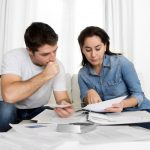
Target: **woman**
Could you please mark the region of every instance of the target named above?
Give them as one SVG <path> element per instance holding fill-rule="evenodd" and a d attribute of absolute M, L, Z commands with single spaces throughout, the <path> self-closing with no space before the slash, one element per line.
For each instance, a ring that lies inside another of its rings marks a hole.
<path fill-rule="evenodd" d="M 82 67 L 79 72 L 78 79 L 80 89 L 82 104 L 91 104 L 96 103 L 107 100 L 123 96 L 127 96 L 127 98 L 121 102 L 112 105 L 112 107 L 106 109 L 105 112 L 120 112 L 124 110 L 137 110 L 150 109 L 150 102 L 145 96 L 141 88 L 141 85 L 134 67 L 132 63 L 126 58 L 123 55 L 111 52 L 109 49 L 109 37 L 106 32 L 102 29 L 98 27 L 91 26 L 84 29 L 80 34 L 78 40 L 80 47 L 82 55 Z"/>

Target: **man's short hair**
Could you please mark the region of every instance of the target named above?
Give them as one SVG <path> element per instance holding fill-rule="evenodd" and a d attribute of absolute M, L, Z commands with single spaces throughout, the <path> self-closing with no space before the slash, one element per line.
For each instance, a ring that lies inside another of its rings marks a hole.
<path fill-rule="evenodd" d="M 47 24 L 40 22 L 33 22 L 26 30 L 24 36 L 25 43 L 27 48 L 31 50 L 33 53 L 39 50 L 38 49 L 38 48 L 46 44 L 50 45 L 54 45 L 57 44 L 58 38 L 58 36 L 52 28 Z"/>

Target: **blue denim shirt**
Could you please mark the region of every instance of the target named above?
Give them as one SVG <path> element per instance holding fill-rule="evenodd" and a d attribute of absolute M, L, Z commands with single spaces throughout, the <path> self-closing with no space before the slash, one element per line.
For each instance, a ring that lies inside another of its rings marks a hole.
<path fill-rule="evenodd" d="M 78 80 L 80 89 L 80 93 L 81 101 L 87 95 L 87 91 L 91 89 L 93 89 L 97 91 L 103 101 L 122 96 L 128 95 L 128 97 L 134 97 L 136 98 L 138 102 L 138 106 L 134 108 L 145 109 L 150 109 L 150 102 L 145 96 L 141 88 L 141 85 L 136 72 L 133 64 L 128 59 L 121 55 L 106 55 L 105 54 L 103 63 L 100 74 L 98 76 L 95 72 L 92 67 L 88 64 L 81 68 L 78 75 Z M 128 108 L 126 109 L 130 109 L 132 108 Z"/>

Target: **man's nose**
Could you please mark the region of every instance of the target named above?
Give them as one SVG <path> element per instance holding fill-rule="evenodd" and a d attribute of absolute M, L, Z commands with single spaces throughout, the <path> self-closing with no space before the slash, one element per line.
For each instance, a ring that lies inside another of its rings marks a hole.
<path fill-rule="evenodd" d="M 51 54 L 49 57 L 49 61 L 55 61 L 56 59 L 56 55 L 55 54 Z"/>

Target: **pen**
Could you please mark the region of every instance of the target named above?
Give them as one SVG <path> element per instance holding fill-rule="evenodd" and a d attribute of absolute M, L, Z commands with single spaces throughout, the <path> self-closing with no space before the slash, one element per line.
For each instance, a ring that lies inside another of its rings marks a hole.
<path fill-rule="evenodd" d="M 45 109 L 53 110 L 55 109 L 49 106 L 44 106 Z"/>
<path fill-rule="evenodd" d="M 45 125 L 37 124 L 33 125 L 29 125 L 25 127 L 29 128 L 36 128 L 47 127 Z"/>

